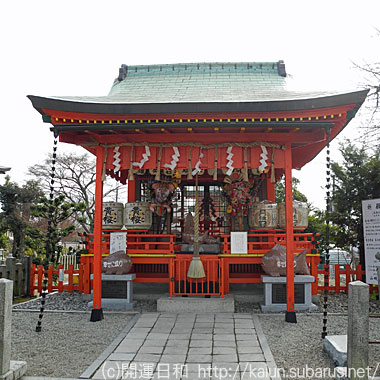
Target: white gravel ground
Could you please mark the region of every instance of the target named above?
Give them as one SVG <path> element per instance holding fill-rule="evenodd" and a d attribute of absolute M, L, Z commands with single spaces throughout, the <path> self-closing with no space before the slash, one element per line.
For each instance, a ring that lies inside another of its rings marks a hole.
<path fill-rule="evenodd" d="M 305 314 L 297 313 L 297 324 L 294 324 L 285 322 L 284 314 L 272 315 L 260 314 L 259 319 L 261 324 L 269 345 L 278 367 L 289 371 L 290 368 L 299 368 L 312 367 L 313 369 L 322 368 L 334 368 L 334 364 L 323 350 L 321 337 L 323 318 L 321 314 Z M 342 315 L 329 315 L 327 325 L 328 335 L 332 335 L 347 334 L 347 317 Z M 380 362 L 380 345 L 369 345 L 370 365 L 373 371 Z M 375 340 L 380 341 L 380 319 L 370 319 L 370 340 Z M 380 376 L 380 369 L 378 369 L 376 376 Z"/>
<path fill-rule="evenodd" d="M 22 360 L 27 361 L 28 368 L 27 375 L 32 376 L 79 377 L 88 366 L 99 356 L 118 335 L 133 316 L 129 314 L 105 314 L 104 320 L 99 322 L 90 322 L 90 313 L 44 313 L 42 324 L 42 329 L 40 333 L 35 332 L 39 312 L 12 312 L 12 360 Z"/>
<path fill-rule="evenodd" d="M 28 364 L 28 375 L 35 376 L 74 377 L 81 374 L 115 338 L 131 318 L 129 314 L 105 314 L 105 320 L 95 323 L 89 322 L 90 313 L 44 313 L 42 331 L 39 335 L 35 330 L 39 313 L 27 311 L 14 311 L 13 316 L 13 335 L 12 360 L 26 360 Z M 310 367 L 315 369 L 320 368 L 334 368 L 334 364 L 323 351 L 321 335 L 322 327 L 322 313 L 297 313 L 297 325 L 284 322 L 284 314 L 271 315 L 261 314 L 257 304 L 246 302 L 236 303 L 236 312 L 249 312 L 258 314 L 265 335 L 267 339 L 278 367 L 286 369 Z M 347 295 L 340 295 L 329 296 L 329 313 L 345 313 L 340 315 L 328 315 L 328 335 L 343 334 L 347 332 Z M 58 310 L 87 310 L 87 299 L 79 294 L 63 294 L 50 295 L 46 302 L 47 309 Z M 156 311 L 156 301 L 135 301 L 135 311 Z M 370 339 L 380 341 L 380 319 L 370 319 Z M 370 345 L 370 365 L 375 368 L 380 361 L 380 345 Z M 40 300 L 14 306 L 15 309 L 25 308 L 36 309 L 40 308 Z M 370 313 L 380 314 L 380 301 L 370 300 Z M 319 306 L 322 311 L 322 296 Z"/>

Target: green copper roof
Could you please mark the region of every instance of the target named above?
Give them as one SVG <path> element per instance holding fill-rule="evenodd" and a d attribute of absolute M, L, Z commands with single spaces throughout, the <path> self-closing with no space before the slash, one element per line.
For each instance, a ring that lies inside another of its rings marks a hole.
<path fill-rule="evenodd" d="M 109 96 L 120 101 L 139 103 L 150 102 L 158 103 L 177 102 L 184 102 L 241 101 L 250 100 L 258 96 L 263 97 L 268 96 L 275 91 L 283 91 L 285 84 L 285 77 L 279 74 L 279 63 L 194 63 L 188 64 L 121 67 L 119 77 L 115 81 L 111 90 Z"/>
<path fill-rule="evenodd" d="M 134 104 L 171 103 L 199 103 L 222 102 L 248 102 L 286 100 L 311 98 L 328 95 L 326 92 L 317 92 L 307 93 L 287 90 L 287 78 L 283 61 L 276 62 L 226 63 L 202 63 L 130 66 L 122 65 L 119 71 L 119 76 L 115 80 L 108 96 L 93 97 L 95 96 L 83 97 L 74 96 L 64 97 L 52 97 L 56 99 L 92 103 Z"/>

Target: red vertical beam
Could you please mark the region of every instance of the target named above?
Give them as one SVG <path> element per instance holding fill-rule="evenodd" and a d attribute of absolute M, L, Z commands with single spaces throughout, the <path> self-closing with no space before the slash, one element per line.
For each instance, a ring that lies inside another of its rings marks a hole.
<path fill-rule="evenodd" d="M 101 306 L 101 266 L 102 254 L 101 250 L 102 242 L 102 218 L 103 184 L 103 178 L 104 148 L 99 145 L 98 144 L 96 152 L 97 159 L 96 160 L 96 177 L 95 200 L 94 225 L 94 253 L 93 276 L 93 306 L 90 321 L 95 322 L 103 319 L 103 312 Z"/>
<path fill-rule="evenodd" d="M 266 179 L 266 187 L 267 195 L 266 199 L 272 202 L 275 202 L 275 183 L 272 183 L 271 180 L 270 175 L 268 172 Z"/>
<path fill-rule="evenodd" d="M 294 305 L 294 244 L 293 221 L 293 206 L 292 183 L 292 154 L 291 143 L 287 143 L 285 153 L 285 203 L 286 225 L 286 265 L 287 287 L 287 309 L 285 317 L 286 322 L 297 323 Z"/>
<path fill-rule="evenodd" d="M 128 202 L 132 202 L 136 201 L 136 184 L 135 180 L 128 180 Z"/>

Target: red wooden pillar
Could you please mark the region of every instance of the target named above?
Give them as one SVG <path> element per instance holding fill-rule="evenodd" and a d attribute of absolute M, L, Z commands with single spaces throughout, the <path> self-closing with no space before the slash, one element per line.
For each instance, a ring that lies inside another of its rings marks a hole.
<path fill-rule="evenodd" d="M 102 212 L 103 190 L 103 178 L 104 148 L 99 145 L 98 144 L 96 152 L 97 159 L 96 162 L 96 177 L 95 200 L 94 227 L 94 253 L 93 276 L 93 307 L 90 320 L 93 322 L 103 320 L 103 312 L 101 306 L 101 266 L 102 254 L 101 250 L 102 236 Z"/>
<path fill-rule="evenodd" d="M 268 172 L 266 179 L 266 185 L 267 195 L 266 199 L 272 202 L 275 202 L 275 183 L 272 183 L 271 180 L 270 175 Z"/>
<path fill-rule="evenodd" d="M 291 143 L 287 143 L 285 153 L 285 203 L 286 225 L 286 265 L 287 287 L 287 309 L 285 317 L 285 322 L 296 323 L 296 317 L 294 305 L 294 251 L 293 253 L 294 245 L 293 222 L 293 209 L 292 186 L 292 154 Z"/>
<path fill-rule="evenodd" d="M 134 202 L 136 199 L 136 181 L 134 180 L 128 180 L 128 202 Z"/>

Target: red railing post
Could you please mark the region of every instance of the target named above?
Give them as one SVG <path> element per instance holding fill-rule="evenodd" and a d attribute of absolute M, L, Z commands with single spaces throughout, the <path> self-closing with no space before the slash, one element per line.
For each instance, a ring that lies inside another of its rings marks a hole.
<path fill-rule="evenodd" d="M 170 258 L 169 261 L 168 266 L 169 284 L 169 295 L 171 299 L 173 297 L 174 289 L 174 284 L 175 280 L 174 275 L 174 267 L 173 269 L 174 263 L 173 258 Z"/>
<path fill-rule="evenodd" d="M 69 265 L 68 274 L 68 292 L 71 293 L 73 292 L 73 275 L 74 269 L 72 264 Z"/>
<path fill-rule="evenodd" d="M 315 256 L 311 257 L 310 266 L 310 272 L 311 274 L 314 278 L 315 279 L 313 283 L 312 284 L 312 294 L 314 295 L 318 293 L 318 263 L 316 259 L 318 259 L 318 257 L 313 257 Z"/>
<path fill-rule="evenodd" d="M 58 267 L 58 292 L 61 293 L 63 292 L 63 288 L 64 274 L 64 269 L 62 264 L 61 263 Z"/>
<path fill-rule="evenodd" d="M 83 281 L 84 293 L 86 294 L 90 294 L 90 277 L 91 269 L 90 271 L 91 266 L 90 261 L 89 259 L 85 264 L 84 266 Z"/>
<path fill-rule="evenodd" d="M 85 265 L 81 264 L 79 266 L 78 284 L 78 291 L 79 293 L 83 293 L 84 291 L 83 281 L 84 277 L 83 275 L 84 273 L 84 266 Z"/>
<path fill-rule="evenodd" d="M 53 290 L 53 265 L 50 265 L 48 269 L 48 291 L 50 294 Z"/>
<path fill-rule="evenodd" d="M 335 294 L 339 294 L 340 292 L 341 287 L 340 284 L 340 268 L 339 264 L 335 264 L 334 266 L 335 270 Z"/>
<path fill-rule="evenodd" d="M 43 277 L 44 269 L 42 265 L 40 265 L 38 266 L 37 275 L 37 281 L 38 279 L 37 287 L 38 291 L 41 295 L 42 291 L 42 281 Z"/>
<path fill-rule="evenodd" d="M 350 276 L 351 274 L 351 270 L 350 265 L 346 265 L 345 272 L 346 277 L 346 281 L 345 290 L 346 294 L 348 294 L 348 285 L 351 280 Z"/>
<path fill-rule="evenodd" d="M 357 278 L 356 279 L 360 281 L 362 280 L 363 274 L 362 267 L 359 263 L 359 265 L 357 265 L 356 270 L 356 274 Z"/>
<path fill-rule="evenodd" d="M 34 295 L 35 287 L 35 282 L 36 266 L 35 264 L 31 264 L 30 271 L 30 292 L 29 290 L 30 295 Z"/>
<path fill-rule="evenodd" d="M 224 298 L 224 269 L 223 258 L 218 260 L 220 261 L 218 262 L 219 266 L 218 268 L 219 270 L 219 289 L 221 293 L 221 298 Z"/>

